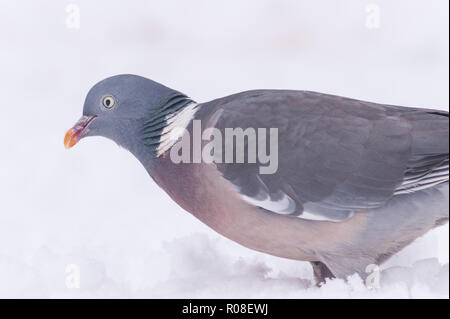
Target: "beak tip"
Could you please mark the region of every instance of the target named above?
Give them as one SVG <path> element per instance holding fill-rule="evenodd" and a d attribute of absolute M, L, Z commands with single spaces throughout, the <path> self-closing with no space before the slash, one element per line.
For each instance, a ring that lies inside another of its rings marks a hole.
<path fill-rule="evenodd" d="M 65 135 L 64 140 L 64 147 L 67 149 L 69 149 L 75 144 L 74 141 L 73 137 L 74 133 L 72 129 L 69 129 Z"/>

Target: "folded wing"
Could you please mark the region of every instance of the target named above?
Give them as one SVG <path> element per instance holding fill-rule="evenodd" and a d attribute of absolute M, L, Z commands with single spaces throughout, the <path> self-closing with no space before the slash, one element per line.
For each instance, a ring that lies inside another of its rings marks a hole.
<path fill-rule="evenodd" d="M 371 103 L 336 96 L 304 91 L 261 90 L 244 92 L 203 104 L 195 116 L 205 122 L 214 119 L 212 125 L 225 133 L 225 128 L 274 128 L 278 128 L 278 170 L 273 174 L 261 174 L 259 168 L 264 163 L 218 163 L 217 167 L 226 179 L 230 180 L 246 201 L 254 205 L 275 213 L 298 216 L 302 218 L 338 221 L 345 220 L 356 211 L 371 209 L 381 206 L 393 196 L 412 192 L 441 183 L 448 182 L 448 113 L 422 109 L 408 108 Z"/>

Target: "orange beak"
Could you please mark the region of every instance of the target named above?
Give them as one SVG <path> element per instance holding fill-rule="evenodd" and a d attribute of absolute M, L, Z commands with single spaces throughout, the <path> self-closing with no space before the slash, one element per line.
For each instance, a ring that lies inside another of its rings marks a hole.
<path fill-rule="evenodd" d="M 82 116 L 74 126 L 70 129 L 69 129 L 65 135 L 64 140 L 64 144 L 65 148 L 69 149 L 80 141 L 89 131 L 88 125 L 97 117 L 95 116 Z"/>

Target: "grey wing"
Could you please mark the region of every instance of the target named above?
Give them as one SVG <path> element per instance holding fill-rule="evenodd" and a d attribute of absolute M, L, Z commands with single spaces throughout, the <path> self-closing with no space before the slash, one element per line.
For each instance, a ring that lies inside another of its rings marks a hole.
<path fill-rule="evenodd" d="M 277 171 L 272 174 L 262 174 L 259 167 L 267 165 L 257 159 L 257 163 L 218 163 L 217 167 L 226 179 L 230 180 L 249 203 L 273 212 L 313 219 L 322 219 L 339 221 L 348 218 L 354 211 L 372 209 L 382 205 L 397 193 L 413 191 L 429 184 L 430 178 L 439 177 L 438 182 L 448 182 L 448 113 L 392 106 L 383 105 L 313 92 L 263 90 L 245 92 L 204 104 L 197 116 L 201 119 L 214 119 L 212 125 L 225 134 L 225 128 L 265 128 L 268 133 L 270 128 L 278 128 L 278 156 L 271 158 L 277 161 Z M 249 142 L 245 139 L 245 151 Z"/>
<path fill-rule="evenodd" d="M 408 194 L 444 183 L 448 183 L 449 179 L 449 129 L 448 112 L 429 110 L 418 110 L 418 111 L 404 113 L 402 116 L 410 122 L 412 142 L 411 149 L 411 155 L 408 161 L 402 184 L 396 189 L 394 195 Z"/>

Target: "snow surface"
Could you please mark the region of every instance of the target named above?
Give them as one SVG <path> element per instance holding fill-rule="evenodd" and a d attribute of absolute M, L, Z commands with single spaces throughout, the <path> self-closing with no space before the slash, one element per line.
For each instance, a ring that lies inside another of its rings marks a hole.
<path fill-rule="evenodd" d="M 449 227 L 445 225 L 420 238 L 382 266 L 380 289 L 369 290 L 356 275 L 347 281 L 334 279 L 319 288 L 312 285 L 312 272 L 308 263 L 282 259 L 251 251 L 220 236 L 177 206 L 148 176 L 136 159 L 110 141 L 100 138 L 87 139 L 68 152 L 63 147 L 63 134 L 80 116 L 85 95 L 90 87 L 102 78 L 118 73 L 133 73 L 146 76 L 189 94 L 199 102 L 252 88 L 282 88 L 314 90 L 377 102 L 448 110 L 449 90 L 448 1 L 374 1 L 380 8 L 380 29 L 367 29 L 365 25 L 367 2 L 358 0 L 332 1 L 253 0 L 249 1 L 73 1 L 80 6 L 80 30 L 65 28 L 66 2 L 42 1 L 0 1 L 0 47 L 0 85 L 2 94 L 0 124 L 0 297 L 88 297 L 179 297 L 366 298 L 449 298 Z M 67 282 L 73 274 L 73 266 L 80 271 L 79 289 Z"/>

